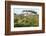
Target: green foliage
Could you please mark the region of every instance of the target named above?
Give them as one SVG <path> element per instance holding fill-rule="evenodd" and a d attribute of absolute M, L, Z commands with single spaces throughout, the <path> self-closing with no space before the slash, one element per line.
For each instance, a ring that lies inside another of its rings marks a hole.
<path fill-rule="evenodd" d="M 32 27 L 30 26 L 34 27 L 32 26 L 38 26 L 39 22 L 39 20 L 38 15 L 34 15 L 28 16 L 24 16 L 20 15 L 22 16 L 17 15 L 15 16 L 14 17 L 14 27 Z"/>

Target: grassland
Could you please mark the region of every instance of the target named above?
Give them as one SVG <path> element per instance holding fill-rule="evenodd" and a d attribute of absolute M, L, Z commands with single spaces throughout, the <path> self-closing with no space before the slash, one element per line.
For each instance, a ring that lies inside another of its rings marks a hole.
<path fill-rule="evenodd" d="M 34 27 L 38 26 L 39 22 L 39 20 L 38 15 L 34 15 L 28 16 L 24 16 L 20 15 L 22 16 L 18 15 L 14 15 L 14 27 Z"/>

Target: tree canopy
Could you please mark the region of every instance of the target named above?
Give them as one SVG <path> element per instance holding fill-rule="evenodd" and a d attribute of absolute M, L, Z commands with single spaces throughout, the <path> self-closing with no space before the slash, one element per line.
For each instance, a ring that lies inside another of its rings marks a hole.
<path fill-rule="evenodd" d="M 23 12 L 31 12 L 35 14 L 37 14 L 37 12 L 30 10 L 23 10 Z"/>

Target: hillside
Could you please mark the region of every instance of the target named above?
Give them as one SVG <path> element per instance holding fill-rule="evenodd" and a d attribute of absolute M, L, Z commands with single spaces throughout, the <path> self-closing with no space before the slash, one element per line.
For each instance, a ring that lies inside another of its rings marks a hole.
<path fill-rule="evenodd" d="M 29 27 L 34 26 L 38 26 L 39 22 L 39 18 L 38 15 L 36 15 L 26 16 L 20 15 L 22 16 L 18 15 L 15 15 L 14 18 L 14 27 Z"/>

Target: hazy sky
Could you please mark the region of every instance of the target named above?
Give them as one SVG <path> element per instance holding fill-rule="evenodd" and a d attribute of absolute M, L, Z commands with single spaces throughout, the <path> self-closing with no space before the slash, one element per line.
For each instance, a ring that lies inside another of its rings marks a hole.
<path fill-rule="evenodd" d="M 37 8 L 14 8 L 14 13 L 19 14 L 21 14 L 23 10 L 31 10 L 37 12 L 40 10 Z"/>

